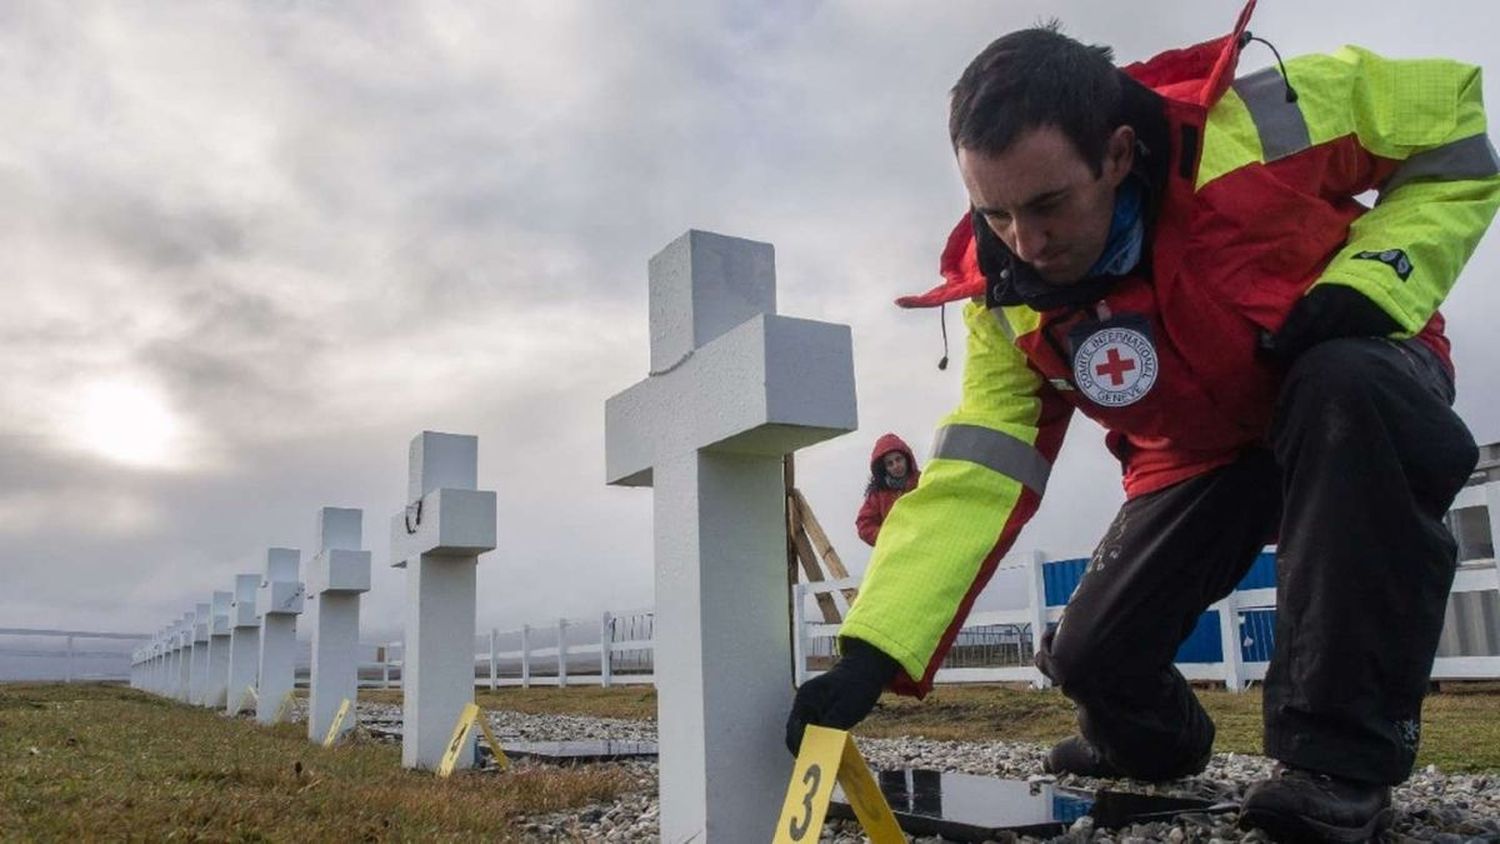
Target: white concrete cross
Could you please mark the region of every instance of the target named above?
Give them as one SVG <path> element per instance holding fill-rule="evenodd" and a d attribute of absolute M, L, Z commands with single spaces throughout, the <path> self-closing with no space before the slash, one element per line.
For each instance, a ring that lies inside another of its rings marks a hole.
<path fill-rule="evenodd" d="M 259 616 L 256 612 L 256 596 L 261 578 L 255 573 L 235 575 L 235 585 L 229 614 L 230 638 L 226 709 L 227 714 L 238 715 L 252 701 L 246 690 L 258 684 L 260 640 Z"/>
<path fill-rule="evenodd" d="M 437 769 L 463 707 L 472 701 L 475 681 L 476 575 L 478 555 L 496 547 L 496 493 L 477 490 L 477 437 L 424 431 L 412 440 L 409 453 L 408 507 L 392 519 L 390 548 L 393 567 L 408 568 L 402 673 L 403 709 L 403 767 Z M 473 749 L 459 753 L 458 768 L 472 767 Z"/>
<path fill-rule="evenodd" d="M 308 592 L 317 607 L 312 643 L 308 728 L 310 740 L 323 742 L 343 700 L 356 701 L 359 658 L 360 595 L 370 589 L 371 569 L 370 552 L 362 550 L 362 513 L 360 509 L 325 507 L 319 513 L 319 550 L 308 566 Z M 353 729 L 354 718 L 346 718 L 340 733 Z"/>
<path fill-rule="evenodd" d="M 258 691 L 256 721 L 262 724 L 274 723 L 286 695 L 294 689 L 296 649 L 296 617 L 303 611 L 305 589 L 299 579 L 300 550 L 275 547 L 268 549 L 265 570 L 256 597 L 256 608 L 261 625 Z"/>
<path fill-rule="evenodd" d="M 611 484 L 654 487 L 656 678 L 659 700 L 661 833 L 665 842 L 769 840 L 792 768 L 782 740 L 792 685 L 782 456 L 857 428 L 850 328 L 775 315 L 774 249 L 772 245 L 691 230 L 650 260 L 651 376 L 606 402 L 606 479 Z"/>
<path fill-rule="evenodd" d="M 191 651 L 193 635 L 194 613 L 187 613 L 177 622 L 175 638 L 173 697 L 181 702 L 189 702 Z"/>
<path fill-rule="evenodd" d="M 170 623 L 163 643 L 164 655 L 163 659 L 162 694 L 173 699 L 177 698 L 180 681 L 180 657 L 181 620 L 177 619 Z"/>
<path fill-rule="evenodd" d="M 149 651 L 149 659 L 146 683 L 146 688 L 154 694 L 164 695 L 164 671 L 163 667 L 164 649 L 164 644 L 167 628 L 160 628 L 153 639 Z"/>
<path fill-rule="evenodd" d="M 150 690 L 157 695 L 166 695 L 166 671 L 165 667 L 167 638 L 170 626 L 160 628 L 153 642 L 152 649 L 152 665 L 148 681 Z"/>
<path fill-rule="evenodd" d="M 208 653 L 207 658 L 207 676 L 201 705 L 210 708 L 224 708 L 226 703 L 231 637 L 231 629 L 229 625 L 229 612 L 232 595 L 229 591 L 214 590 L 211 597 Z"/>
<path fill-rule="evenodd" d="M 207 683 L 209 632 L 211 621 L 210 615 L 211 603 L 200 603 L 195 605 L 195 610 L 193 614 L 192 635 L 190 642 L 190 664 L 189 671 L 190 681 L 188 702 L 195 705 L 201 704 Z"/>

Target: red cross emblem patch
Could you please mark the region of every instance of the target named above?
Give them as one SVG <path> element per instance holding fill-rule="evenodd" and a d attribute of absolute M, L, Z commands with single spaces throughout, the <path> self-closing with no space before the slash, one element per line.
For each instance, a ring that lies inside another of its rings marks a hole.
<path fill-rule="evenodd" d="M 1077 389 L 1098 405 L 1109 407 L 1119 407 L 1133 404 L 1143 398 L 1155 383 L 1158 373 L 1157 353 L 1149 337 L 1143 332 L 1119 326 L 1110 326 L 1089 335 L 1077 348 L 1074 358 L 1074 378 Z"/>

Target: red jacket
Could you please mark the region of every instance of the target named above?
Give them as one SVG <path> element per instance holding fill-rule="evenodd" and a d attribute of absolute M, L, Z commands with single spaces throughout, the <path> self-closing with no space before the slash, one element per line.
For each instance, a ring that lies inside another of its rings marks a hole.
<path fill-rule="evenodd" d="M 1017 290 L 1031 270 L 1013 257 L 980 219 L 966 215 L 956 225 L 941 258 L 944 286 L 897 302 L 907 308 L 973 298 L 983 300 L 1044 382 L 1043 399 L 1084 413 L 1109 431 L 1105 444 L 1123 463 L 1127 496 L 1146 494 L 1229 462 L 1267 433 L 1279 387 L 1280 373 L 1257 352 L 1258 335 L 1279 329 L 1291 307 L 1316 283 L 1348 284 L 1367 294 L 1452 368 L 1442 315 L 1435 310 L 1494 211 L 1493 159 L 1483 143 L 1483 115 L 1462 122 L 1453 115 L 1477 109 L 1477 71 L 1457 65 L 1442 78 L 1453 99 L 1380 101 L 1414 93 L 1390 81 L 1396 96 L 1378 85 L 1412 71 L 1368 53 L 1289 61 L 1291 82 L 1307 89 L 1299 101 L 1287 102 L 1283 80 L 1273 69 L 1233 82 L 1251 1 L 1230 36 L 1166 53 L 1123 70 L 1160 96 L 1165 119 L 1147 175 L 1154 201 L 1147 261 L 1082 306 L 1040 306 Z M 1410 256 L 1409 279 L 1377 259 L 1384 255 Z M 1060 423 L 1040 440 L 1057 445 L 1067 411 L 1042 414 Z M 1121 321 L 1139 353 L 1103 331 Z M 1353 197 L 1381 189 L 1381 203 L 1373 210 Z M 1354 130 L 1323 139 L 1318 132 L 1346 124 Z M 1133 392 L 1109 390 L 1129 380 L 1146 386 Z M 1393 200 L 1388 186 L 1410 183 L 1412 187 Z M 1474 159 L 1449 166 L 1472 146 Z M 1381 130 L 1404 134 L 1398 143 L 1378 134 Z M 1402 118 L 1387 130 L 1385 111 Z M 1424 170 L 1423 151 L 1438 164 Z M 1290 138 L 1274 135 L 1294 125 Z"/>
<path fill-rule="evenodd" d="M 872 487 L 868 492 L 856 520 L 857 531 L 861 539 L 871 546 L 875 545 L 880 528 L 897 499 L 916 486 L 920 473 L 912 452 L 906 443 L 894 433 L 887 433 L 879 438 L 872 450 L 870 461 Z M 884 456 L 893 451 L 904 454 L 909 464 L 905 488 L 891 489 L 884 483 L 885 473 L 883 466 Z"/>

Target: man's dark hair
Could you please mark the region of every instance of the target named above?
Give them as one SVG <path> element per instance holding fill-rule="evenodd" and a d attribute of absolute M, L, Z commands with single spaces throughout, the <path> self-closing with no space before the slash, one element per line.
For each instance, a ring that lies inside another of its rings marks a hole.
<path fill-rule="evenodd" d="M 1082 158 L 1100 173 L 1110 132 L 1121 123 L 1122 83 L 1109 46 L 1085 45 L 1063 34 L 1056 20 L 1043 25 L 1009 33 L 994 41 L 969 64 L 952 90 L 949 127 L 953 146 L 992 156 L 1004 153 L 1024 132 L 1043 126 L 1055 126 L 1070 140 Z"/>

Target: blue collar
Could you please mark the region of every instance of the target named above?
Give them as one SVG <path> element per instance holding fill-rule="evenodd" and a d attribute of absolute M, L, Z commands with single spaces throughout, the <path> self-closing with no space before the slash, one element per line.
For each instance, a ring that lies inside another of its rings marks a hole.
<path fill-rule="evenodd" d="M 1127 177 L 1117 190 L 1110 232 L 1100 257 L 1087 273 L 1088 277 L 1111 276 L 1122 276 L 1133 270 L 1140 261 L 1143 247 L 1145 230 L 1143 208 L 1144 189 L 1139 180 L 1133 175 Z"/>

